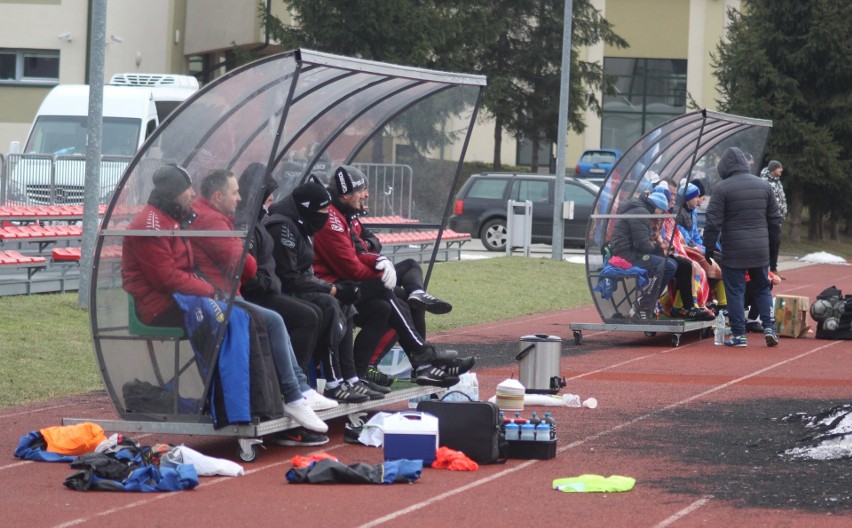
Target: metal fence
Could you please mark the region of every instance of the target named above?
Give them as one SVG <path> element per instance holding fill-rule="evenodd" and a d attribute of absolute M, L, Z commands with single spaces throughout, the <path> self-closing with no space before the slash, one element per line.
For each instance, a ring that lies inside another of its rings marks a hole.
<path fill-rule="evenodd" d="M 7 154 L 0 164 L 0 204 L 39 205 L 72 204 L 82 204 L 84 199 L 86 164 L 85 156 L 33 154 Z M 133 158 L 129 156 L 102 156 L 98 197 L 101 203 L 108 202 L 125 169 Z"/>
<path fill-rule="evenodd" d="M 368 176 L 368 187 L 370 196 L 368 204 L 371 215 L 376 216 L 400 216 L 406 218 L 412 218 L 413 186 L 413 171 L 411 166 L 398 164 L 379 164 L 358 163 L 353 164 Z"/>

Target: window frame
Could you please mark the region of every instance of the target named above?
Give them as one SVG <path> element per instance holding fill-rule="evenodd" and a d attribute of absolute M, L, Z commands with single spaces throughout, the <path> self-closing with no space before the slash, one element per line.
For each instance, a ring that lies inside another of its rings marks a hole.
<path fill-rule="evenodd" d="M 59 50 L 44 49 L 16 48 L 0 48 L 0 54 L 10 56 L 14 56 L 15 65 L 14 78 L 8 79 L 0 79 L 0 86 L 18 86 L 22 85 L 33 86 L 54 86 L 60 83 L 59 75 L 61 55 Z M 29 58 L 38 58 L 56 60 L 56 77 L 38 77 L 26 75 L 26 60 Z"/>

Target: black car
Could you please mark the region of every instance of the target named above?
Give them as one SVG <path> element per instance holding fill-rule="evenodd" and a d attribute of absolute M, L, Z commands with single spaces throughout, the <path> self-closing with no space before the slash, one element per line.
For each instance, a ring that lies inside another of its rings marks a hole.
<path fill-rule="evenodd" d="M 555 175 L 517 173 L 482 173 L 472 175 L 461 188 L 455 200 L 453 214 L 449 219 L 449 228 L 479 238 L 487 249 L 493 251 L 505 251 L 507 238 L 507 201 L 532 201 L 532 243 L 552 243 Z M 564 190 L 564 200 L 574 202 L 574 219 L 564 221 L 564 242 L 566 246 L 584 247 L 587 225 L 598 190 L 597 185 L 566 176 Z"/>

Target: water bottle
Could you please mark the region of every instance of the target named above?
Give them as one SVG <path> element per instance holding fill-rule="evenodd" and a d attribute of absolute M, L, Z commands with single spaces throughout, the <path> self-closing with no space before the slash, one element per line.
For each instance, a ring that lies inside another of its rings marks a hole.
<path fill-rule="evenodd" d="M 506 424 L 505 429 L 506 433 L 505 434 L 506 439 L 512 441 L 520 440 L 520 425 L 511 422 Z"/>
<path fill-rule="evenodd" d="M 724 311 L 720 310 L 717 315 L 715 320 L 714 341 L 714 345 L 723 345 L 725 340 L 725 318 Z"/>
<path fill-rule="evenodd" d="M 551 440 L 556 438 L 556 422 L 553 417 L 551 412 L 545 412 L 545 416 L 542 419 L 542 423 L 548 424 L 550 428 L 550 438 Z"/>
<path fill-rule="evenodd" d="M 535 426 L 529 423 L 526 423 L 520 426 L 520 440 L 525 441 L 535 441 Z"/>
<path fill-rule="evenodd" d="M 541 422 L 536 426 L 535 431 L 535 437 L 536 441 L 551 441 L 551 429 L 549 424 L 545 422 Z"/>
<path fill-rule="evenodd" d="M 530 420 L 528 422 L 534 426 L 538 426 L 538 425 L 541 421 L 537 416 L 537 415 L 536 411 L 533 411 Z"/>
<path fill-rule="evenodd" d="M 519 425 L 520 426 L 527 423 L 527 420 L 521 417 L 519 411 L 515 411 L 515 417 L 513 421 L 514 423 Z"/>

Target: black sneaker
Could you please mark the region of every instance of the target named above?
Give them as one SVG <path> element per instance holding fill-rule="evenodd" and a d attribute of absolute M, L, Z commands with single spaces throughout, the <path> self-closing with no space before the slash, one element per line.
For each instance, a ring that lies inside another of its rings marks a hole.
<path fill-rule="evenodd" d="M 344 442 L 349 443 L 360 444 L 359 437 L 363 429 L 363 425 L 357 426 L 347 422 L 345 425 L 343 439 L 344 437 Z"/>
<path fill-rule="evenodd" d="M 457 352 L 453 350 L 444 350 L 438 351 L 432 344 L 426 344 L 421 351 L 417 353 L 409 354 L 409 360 L 412 365 L 415 366 L 430 364 L 434 362 L 447 362 L 456 359 L 458 356 Z"/>
<path fill-rule="evenodd" d="M 434 386 L 443 388 L 447 388 L 451 387 L 459 382 L 458 376 L 449 375 L 442 367 L 431 365 L 433 366 L 427 366 L 417 369 L 413 377 L 416 384 L 421 385 Z"/>
<path fill-rule="evenodd" d="M 383 394 L 388 394 L 393 390 L 389 387 L 380 385 L 370 380 L 362 377 L 359 381 L 364 383 L 373 391 Z"/>
<path fill-rule="evenodd" d="M 450 376 L 458 376 L 471 370 L 475 363 L 475 358 L 471 357 L 465 358 L 458 358 L 445 363 L 440 363 L 439 367 Z"/>
<path fill-rule="evenodd" d="M 698 321 L 711 321 L 715 319 L 715 316 L 710 312 L 704 309 L 694 306 L 686 312 L 685 319 L 689 320 Z"/>
<path fill-rule="evenodd" d="M 421 309 L 434 314 L 444 314 L 449 313 L 452 309 L 452 305 L 425 292 L 411 294 L 408 298 L 407 301 L 410 306 L 415 309 Z"/>
<path fill-rule="evenodd" d="M 307 430 L 303 426 L 298 428 L 276 433 L 272 438 L 272 443 L 284 446 L 316 446 L 323 445 L 329 442 L 329 438 L 326 435 Z"/>
<path fill-rule="evenodd" d="M 323 392 L 324 396 L 338 401 L 342 403 L 361 403 L 369 400 L 371 398 L 365 394 L 361 394 L 354 392 L 349 384 L 344 382 L 334 388 L 326 387 Z"/>
<path fill-rule="evenodd" d="M 353 393 L 366 395 L 370 400 L 378 400 L 384 398 L 384 393 L 377 391 L 372 390 L 366 382 L 365 380 L 360 380 L 350 385 L 350 389 Z"/>
<path fill-rule="evenodd" d="M 380 371 L 374 366 L 370 366 L 367 371 L 365 376 L 362 377 L 362 379 L 366 379 L 380 386 L 386 387 L 390 387 L 396 379 L 396 378 L 388 375 Z"/>

